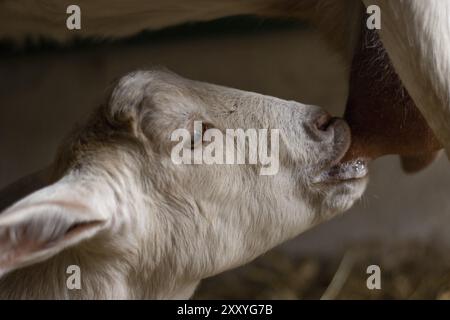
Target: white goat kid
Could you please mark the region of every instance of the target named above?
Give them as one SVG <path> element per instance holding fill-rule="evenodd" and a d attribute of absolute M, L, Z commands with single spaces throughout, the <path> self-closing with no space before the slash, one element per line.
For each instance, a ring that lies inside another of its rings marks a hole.
<path fill-rule="evenodd" d="M 365 175 L 355 175 L 348 167 L 336 165 L 349 146 L 350 136 L 346 122 L 329 117 L 321 108 L 252 93 L 184 79 L 167 71 L 140 71 L 125 76 L 116 86 L 107 104 L 96 112 L 88 123 L 76 132 L 63 144 L 53 167 L 52 183 L 17 202 L 0 214 L 0 298 L 107 298 L 122 299 L 145 298 L 189 298 L 202 279 L 246 263 L 275 246 L 320 222 L 348 209 L 362 194 L 368 181 Z M 171 133 L 178 128 L 192 128 L 192 122 L 198 120 L 223 132 L 230 128 L 280 129 L 279 171 L 276 175 L 259 176 L 259 165 L 176 165 L 169 157 L 174 143 L 170 139 Z M 81 271 L 81 290 L 69 290 L 66 285 L 66 271 L 69 265 L 78 265 Z"/>

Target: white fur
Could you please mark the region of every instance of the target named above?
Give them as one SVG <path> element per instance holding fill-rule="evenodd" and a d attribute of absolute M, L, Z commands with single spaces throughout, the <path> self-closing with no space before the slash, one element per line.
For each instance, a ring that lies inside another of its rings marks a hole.
<path fill-rule="evenodd" d="M 64 159 L 59 180 L 19 201 L 0 215 L 0 271 L 5 275 L 0 280 L 0 298 L 189 298 L 200 280 L 248 262 L 280 243 L 349 208 L 361 195 L 366 185 L 366 179 L 323 183 L 314 182 L 334 161 L 343 148 L 348 132 L 337 124 L 324 131 L 318 131 L 314 121 L 324 113 L 320 108 L 252 93 L 189 80 L 165 71 L 140 71 L 124 77 L 117 85 L 104 112 L 94 116 L 86 127 L 64 144 L 61 152 Z M 258 165 L 175 165 L 170 158 L 170 132 L 181 127 L 189 128 L 192 120 L 201 120 L 222 131 L 228 128 L 280 128 L 280 171 L 274 176 L 260 176 Z M 79 265 L 82 273 L 82 290 L 67 290 L 65 269 L 70 265 Z M 96 222 L 92 225 L 76 225 L 87 222 Z"/>

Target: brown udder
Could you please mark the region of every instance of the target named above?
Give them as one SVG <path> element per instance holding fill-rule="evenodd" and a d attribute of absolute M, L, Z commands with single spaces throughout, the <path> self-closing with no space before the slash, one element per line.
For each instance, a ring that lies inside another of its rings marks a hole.
<path fill-rule="evenodd" d="M 352 144 L 344 159 L 348 160 L 358 158 L 374 159 L 385 155 L 396 154 L 401 156 L 403 169 L 407 172 L 414 172 L 423 168 L 433 161 L 441 146 L 401 82 L 394 69 L 376 31 L 369 30 L 363 25 L 360 41 L 356 49 L 351 68 L 349 96 L 344 117 L 348 122 L 352 132 Z"/>

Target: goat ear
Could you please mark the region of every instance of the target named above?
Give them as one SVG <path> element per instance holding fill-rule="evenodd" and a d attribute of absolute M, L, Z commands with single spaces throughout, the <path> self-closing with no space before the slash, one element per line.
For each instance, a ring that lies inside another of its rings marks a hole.
<path fill-rule="evenodd" d="M 15 204 L 0 215 L 0 276 L 5 273 L 18 268 L 48 259 L 67 247 L 72 246 L 95 235 L 106 226 L 107 218 L 102 213 L 102 205 L 96 202 L 94 207 L 89 192 L 93 193 L 87 186 L 71 181 L 62 180 L 30 195 Z"/>

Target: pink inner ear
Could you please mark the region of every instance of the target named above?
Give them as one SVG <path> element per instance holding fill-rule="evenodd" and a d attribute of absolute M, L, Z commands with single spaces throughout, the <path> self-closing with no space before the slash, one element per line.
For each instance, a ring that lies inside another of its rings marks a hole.
<path fill-rule="evenodd" d="M 18 245 L 14 245 L 10 239 L 11 231 L 9 227 L 5 227 L 2 232 L 0 228 L 0 248 L 2 252 L 0 255 L 0 269 L 7 269 L 16 264 L 21 257 L 30 253 L 35 252 L 43 248 L 43 244 L 38 242 L 31 239 L 27 239 L 23 235 L 27 232 L 22 228 L 17 235 Z"/>
<path fill-rule="evenodd" d="M 62 180 L 31 194 L 7 209 L 0 216 L 0 273 L 47 259 L 68 247 L 73 246 L 82 241 L 94 236 L 106 224 L 103 216 L 99 214 L 98 210 L 106 210 L 101 208 L 101 203 L 92 204 L 93 200 L 89 199 L 85 184 L 71 179 Z"/>
<path fill-rule="evenodd" d="M 8 269 L 23 262 L 23 258 L 36 252 L 50 249 L 61 243 L 72 239 L 85 231 L 101 225 L 103 221 L 95 220 L 93 221 L 74 223 L 63 233 L 55 239 L 48 240 L 44 238 L 41 239 L 34 237 L 27 232 L 27 225 L 14 226 L 19 229 L 15 231 L 16 243 L 12 243 L 10 227 L 5 227 L 2 233 L 0 228 L 0 248 L 1 252 L 0 257 L 0 269 Z"/>
<path fill-rule="evenodd" d="M 49 248 L 51 247 L 62 240 L 63 241 L 69 240 L 73 238 L 87 230 L 94 228 L 103 224 L 104 222 L 105 221 L 98 220 L 94 220 L 92 221 L 82 222 L 76 223 L 69 227 L 61 240 L 57 240 L 49 242 L 45 245 L 45 248 Z"/>

